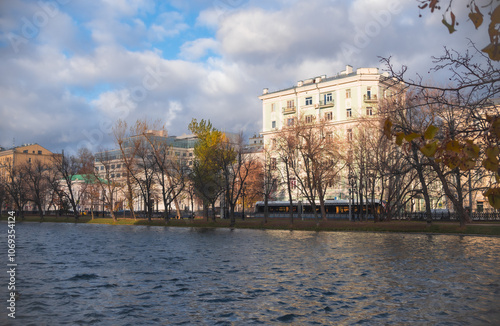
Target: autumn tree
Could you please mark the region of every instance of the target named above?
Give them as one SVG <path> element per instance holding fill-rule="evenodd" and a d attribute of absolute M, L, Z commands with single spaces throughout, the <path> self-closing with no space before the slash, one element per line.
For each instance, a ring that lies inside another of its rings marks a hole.
<path fill-rule="evenodd" d="M 199 123 L 196 119 L 192 119 L 188 129 L 197 136 L 198 141 L 194 148 L 194 161 L 189 176 L 196 192 L 203 201 L 205 215 L 208 221 L 208 207 L 212 205 L 212 218 L 215 222 L 215 203 L 223 191 L 224 181 L 221 168 L 218 161 L 220 156 L 219 152 L 221 147 L 220 145 L 224 139 L 224 134 L 212 126 L 211 122 L 202 119 Z"/>

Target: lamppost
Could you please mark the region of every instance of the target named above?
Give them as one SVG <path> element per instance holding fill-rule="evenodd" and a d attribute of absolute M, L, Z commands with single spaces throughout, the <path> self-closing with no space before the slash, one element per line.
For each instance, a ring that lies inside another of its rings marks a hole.
<path fill-rule="evenodd" d="M 242 192 L 242 220 L 246 219 L 245 218 L 245 187 L 243 187 Z"/>
<path fill-rule="evenodd" d="M 353 203 L 354 205 L 354 198 L 356 183 L 356 178 L 353 171 L 352 171 L 350 165 L 349 168 L 349 173 L 348 177 L 349 189 L 349 220 L 352 221 L 353 221 L 353 216 L 351 206 Z M 351 203 L 352 200 L 352 204 Z"/>

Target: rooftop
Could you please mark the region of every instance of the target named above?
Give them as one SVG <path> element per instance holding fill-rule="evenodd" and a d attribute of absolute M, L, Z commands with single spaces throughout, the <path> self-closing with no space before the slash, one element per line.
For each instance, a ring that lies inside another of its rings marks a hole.
<path fill-rule="evenodd" d="M 300 88 L 309 85 L 314 84 L 318 84 L 355 76 L 360 75 L 365 75 L 367 74 L 376 75 L 380 74 L 378 68 L 358 68 L 355 72 L 352 66 L 347 65 L 345 70 L 338 73 L 334 76 L 328 77 L 325 75 L 309 78 L 304 80 L 298 81 L 296 85 L 291 87 L 270 92 L 268 88 L 263 89 L 263 95 L 271 94 L 289 90 Z"/>

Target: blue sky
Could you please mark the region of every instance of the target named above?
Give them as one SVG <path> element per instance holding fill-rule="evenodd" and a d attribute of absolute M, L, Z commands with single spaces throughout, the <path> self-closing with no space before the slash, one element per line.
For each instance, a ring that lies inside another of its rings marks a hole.
<path fill-rule="evenodd" d="M 187 127 L 192 118 L 210 119 L 217 128 L 250 136 L 261 130 L 261 104 L 258 98 L 264 88 L 275 90 L 291 86 L 299 80 L 321 75 L 335 75 L 349 64 L 355 67 L 382 67 L 378 56 L 392 56 L 395 65 L 408 65 L 412 74 L 420 73 L 431 81 L 443 82 L 445 76 L 426 74 L 432 64 L 431 57 L 442 54 L 444 46 L 462 51 L 470 38 L 480 46 L 487 44 L 486 25 L 476 31 L 466 18 L 468 9 L 458 7 L 455 11 L 460 20 L 457 33 L 450 35 L 441 22 L 442 13 L 423 12 L 420 19 L 417 0 L 294 0 L 225 0 L 205 1 L 99 0 L 93 1 L 71 0 L 15 0 L 0 2 L 0 145 L 5 147 L 35 142 L 53 151 L 75 152 L 79 147 L 87 147 L 94 151 L 114 147 L 110 126 L 119 118 L 131 123 L 139 119 L 160 120 L 172 136 L 188 133 Z"/>

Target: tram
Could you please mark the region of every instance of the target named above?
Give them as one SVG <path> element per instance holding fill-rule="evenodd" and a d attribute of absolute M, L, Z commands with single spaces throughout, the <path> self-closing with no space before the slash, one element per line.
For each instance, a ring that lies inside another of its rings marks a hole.
<path fill-rule="evenodd" d="M 369 218 L 373 218 L 374 212 L 380 214 L 382 210 L 382 203 L 378 200 L 366 202 L 361 205 L 357 202 L 352 203 L 349 207 L 349 200 L 325 200 L 325 207 L 327 218 L 349 218 L 349 208 L 352 215 L 365 215 Z M 269 217 L 289 217 L 290 203 L 287 201 L 268 201 L 268 207 Z M 294 214 L 299 217 L 309 218 L 314 216 L 312 205 L 308 202 L 293 201 L 292 208 Z M 256 216 L 260 216 L 264 215 L 265 205 L 263 201 L 258 201 L 255 206 L 255 212 Z M 320 214 L 320 207 L 319 203 L 316 203 L 316 210 L 319 216 Z"/>

